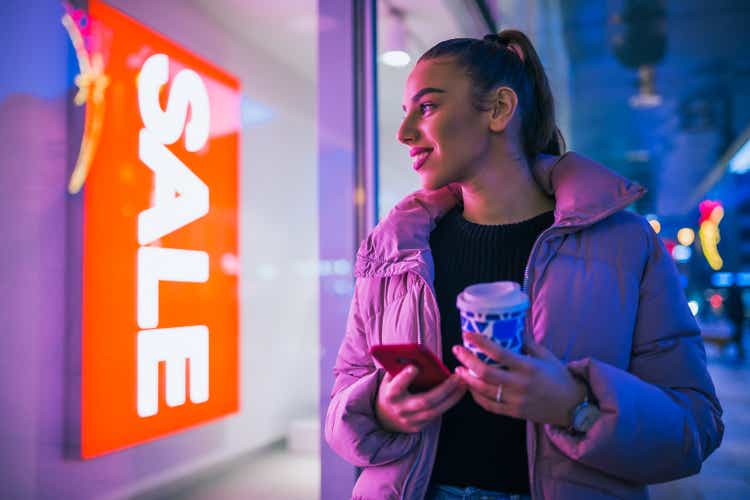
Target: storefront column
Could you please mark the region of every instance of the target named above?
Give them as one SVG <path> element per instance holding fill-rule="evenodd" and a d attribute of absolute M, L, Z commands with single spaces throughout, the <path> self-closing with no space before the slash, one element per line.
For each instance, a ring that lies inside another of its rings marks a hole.
<path fill-rule="evenodd" d="M 319 253 L 321 262 L 333 262 L 340 267 L 344 262 L 353 270 L 357 247 L 374 223 L 376 211 L 375 180 L 375 94 L 374 1 L 354 2 L 347 0 L 319 0 L 318 92 L 319 202 Z M 352 275 L 333 274 L 320 276 L 320 377 L 321 461 L 321 500 L 350 498 L 356 474 L 355 468 L 335 454 L 326 443 L 322 429 L 334 379 L 332 371 L 344 333 L 354 282 Z"/>

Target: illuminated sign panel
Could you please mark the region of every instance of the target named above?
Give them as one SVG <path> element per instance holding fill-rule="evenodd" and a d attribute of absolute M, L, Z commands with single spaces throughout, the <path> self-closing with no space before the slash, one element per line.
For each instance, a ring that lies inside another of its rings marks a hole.
<path fill-rule="evenodd" d="M 88 458 L 160 437 L 238 411 L 238 282 L 235 268 L 226 264 L 237 260 L 239 110 L 239 84 L 235 78 L 99 1 L 90 1 L 86 44 L 103 62 L 103 72 L 109 80 L 102 105 L 106 110 L 100 135 L 84 186 L 82 415 L 81 454 Z"/>

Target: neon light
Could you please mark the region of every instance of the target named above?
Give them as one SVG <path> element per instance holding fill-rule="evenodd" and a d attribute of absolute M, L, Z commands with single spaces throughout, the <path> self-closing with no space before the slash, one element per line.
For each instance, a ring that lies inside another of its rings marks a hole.
<path fill-rule="evenodd" d="M 712 269 L 718 271 L 723 267 L 723 260 L 718 251 L 718 244 L 720 240 L 720 234 L 717 225 L 710 221 L 706 221 L 701 224 L 699 231 L 699 237 L 704 256 Z"/>
<path fill-rule="evenodd" d="M 700 218 L 699 238 L 703 253 L 710 267 L 716 271 L 720 270 L 723 266 L 723 260 L 720 255 L 718 249 L 718 244 L 720 240 L 720 236 L 719 225 L 724 215 L 724 210 L 720 203 L 712 200 L 705 200 L 699 204 Z"/>
<path fill-rule="evenodd" d="M 709 218 L 714 224 L 718 225 L 723 218 L 724 216 L 724 210 L 722 206 L 718 205 L 712 209 Z"/>
<path fill-rule="evenodd" d="M 715 218 L 719 216 L 720 214 L 723 215 L 723 210 L 714 214 L 714 209 L 719 206 L 721 206 L 721 202 L 710 200 L 703 200 L 699 205 L 699 224 L 703 223 L 705 220 L 709 219 L 714 215 L 714 222 L 717 222 Z"/>
<path fill-rule="evenodd" d="M 101 54 L 95 53 L 90 58 L 78 25 L 68 12 L 62 17 L 62 23 L 68 33 L 74 48 L 80 71 L 74 81 L 78 90 L 73 102 L 78 106 L 86 105 L 85 117 L 83 134 L 78 156 L 68 186 L 68 193 L 77 194 L 83 186 L 88 175 L 91 165 L 102 131 L 105 112 L 105 91 L 110 82 L 110 78 L 104 73 L 104 66 Z"/>

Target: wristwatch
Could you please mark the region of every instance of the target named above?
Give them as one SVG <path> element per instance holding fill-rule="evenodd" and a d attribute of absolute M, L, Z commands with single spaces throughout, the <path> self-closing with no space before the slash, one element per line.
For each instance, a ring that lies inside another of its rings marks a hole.
<path fill-rule="evenodd" d="M 584 400 L 571 411 L 571 425 L 568 430 L 572 433 L 586 433 L 594 424 L 599 417 L 601 412 L 596 404 L 589 400 L 589 389 L 588 384 L 584 382 L 586 386 L 586 392 L 584 396 Z"/>

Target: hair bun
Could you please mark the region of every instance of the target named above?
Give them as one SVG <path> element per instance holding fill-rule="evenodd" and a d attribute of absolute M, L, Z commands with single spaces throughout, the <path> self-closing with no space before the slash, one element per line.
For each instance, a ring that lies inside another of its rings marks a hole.
<path fill-rule="evenodd" d="M 488 42 L 501 48 L 507 49 L 514 53 L 520 60 L 523 64 L 525 61 L 525 55 L 523 49 L 519 44 L 514 41 L 505 39 L 498 34 L 488 34 L 483 37 L 483 41 Z"/>
<path fill-rule="evenodd" d="M 502 46 L 503 47 L 507 47 L 507 43 L 501 39 L 499 35 L 497 34 L 488 34 L 483 37 L 483 41 L 491 43 Z"/>
<path fill-rule="evenodd" d="M 506 46 L 508 50 L 509 50 L 515 53 L 521 61 L 523 64 L 525 61 L 525 56 L 523 50 L 523 48 L 518 44 L 514 42 L 509 42 Z"/>

